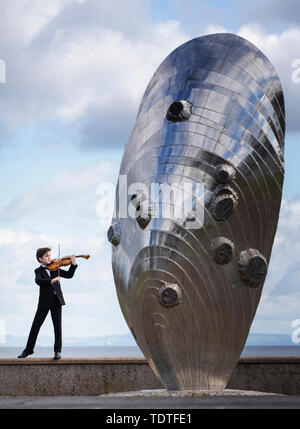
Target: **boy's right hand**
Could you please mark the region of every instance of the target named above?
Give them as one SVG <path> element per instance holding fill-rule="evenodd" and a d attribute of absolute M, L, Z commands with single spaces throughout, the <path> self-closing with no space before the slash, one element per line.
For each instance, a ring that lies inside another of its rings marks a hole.
<path fill-rule="evenodd" d="M 60 281 L 60 277 L 55 277 L 57 278 L 53 278 L 51 281 L 51 283 L 59 283 Z"/>

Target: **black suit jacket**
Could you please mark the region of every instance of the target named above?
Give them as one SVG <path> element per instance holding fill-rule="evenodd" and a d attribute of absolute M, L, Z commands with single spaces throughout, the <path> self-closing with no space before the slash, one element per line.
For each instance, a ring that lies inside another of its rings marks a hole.
<path fill-rule="evenodd" d="M 50 271 L 51 276 L 50 278 L 45 268 L 41 266 L 35 270 L 35 280 L 36 284 L 40 286 L 39 303 L 37 304 L 41 307 L 46 307 L 51 308 L 55 303 L 55 297 L 54 290 L 61 305 L 65 305 L 65 303 L 61 288 L 60 283 L 51 284 L 51 280 L 59 275 L 63 278 L 72 278 L 77 268 L 77 265 L 71 265 L 68 271 L 61 269 L 59 274 L 58 270 L 54 271 Z"/>

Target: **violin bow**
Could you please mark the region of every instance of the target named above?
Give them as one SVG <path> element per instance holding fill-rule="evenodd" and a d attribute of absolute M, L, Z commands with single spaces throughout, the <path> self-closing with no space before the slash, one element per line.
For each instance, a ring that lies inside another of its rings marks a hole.
<path fill-rule="evenodd" d="M 58 258 L 60 261 L 60 243 L 58 246 Z M 58 277 L 60 277 L 60 267 L 59 265 L 58 272 Z"/>

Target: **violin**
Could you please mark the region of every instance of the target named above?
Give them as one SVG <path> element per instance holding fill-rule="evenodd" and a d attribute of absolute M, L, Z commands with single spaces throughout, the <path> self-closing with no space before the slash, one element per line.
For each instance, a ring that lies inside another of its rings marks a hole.
<path fill-rule="evenodd" d="M 62 267 L 63 267 L 71 265 L 71 256 L 65 256 L 65 257 L 58 259 L 53 259 L 50 264 L 47 265 L 47 267 L 50 271 L 54 271 L 58 270 Z M 79 255 L 75 257 L 78 258 L 82 258 L 86 259 L 86 260 L 90 258 L 90 255 Z"/>

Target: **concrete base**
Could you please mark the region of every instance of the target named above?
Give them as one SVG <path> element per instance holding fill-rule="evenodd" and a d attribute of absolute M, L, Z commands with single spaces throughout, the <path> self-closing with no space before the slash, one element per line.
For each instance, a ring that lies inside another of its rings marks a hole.
<path fill-rule="evenodd" d="M 28 358 L 26 359 L 14 359 L 0 360 L 0 396 L 26 396 L 30 397 L 39 396 L 95 396 L 116 392 L 133 392 L 145 390 L 163 389 L 163 385 L 158 379 L 145 359 L 118 358 L 94 359 L 62 359 L 58 362 L 51 359 L 42 359 Z M 228 390 L 250 391 L 294 395 L 300 395 L 300 359 L 291 357 L 273 358 L 241 358 L 236 367 L 227 386 Z"/>
<path fill-rule="evenodd" d="M 172 391 L 164 389 L 159 389 L 155 390 L 144 390 L 127 392 L 111 393 L 105 395 L 101 395 L 101 397 L 119 398 L 123 397 L 124 398 L 182 398 L 208 398 L 217 397 L 238 397 L 236 396 L 242 397 L 247 396 L 251 397 L 256 396 L 286 396 L 271 393 L 252 391 L 238 390 L 230 389 L 226 389 L 221 391 L 213 390 L 190 390 Z"/>

